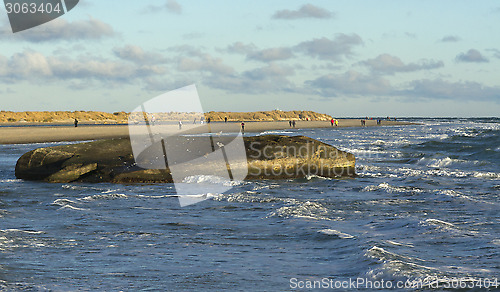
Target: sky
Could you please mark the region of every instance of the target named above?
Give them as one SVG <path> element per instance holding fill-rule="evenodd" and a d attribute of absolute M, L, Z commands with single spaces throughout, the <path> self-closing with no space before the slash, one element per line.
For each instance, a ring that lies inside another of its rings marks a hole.
<path fill-rule="evenodd" d="M 75 8 L 55 20 L 25 31 L 12 33 L 5 8 L 0 7 L 0 110 L 14 111 L 93 110 L 110 112 L 131 111 L 143 102 L 169 91 L 195 83 L 204 111 L 311 110 L 339 117 L 371 116 L 426 117 L 500 117 L 500 3 L 496 1 L 428 1 L 424 0 L 392 1 L 384 0 L 372 1 L 342 0 L 309 1 L 277 0 L 270 1 L 120 0 L 82 0 Z"/>

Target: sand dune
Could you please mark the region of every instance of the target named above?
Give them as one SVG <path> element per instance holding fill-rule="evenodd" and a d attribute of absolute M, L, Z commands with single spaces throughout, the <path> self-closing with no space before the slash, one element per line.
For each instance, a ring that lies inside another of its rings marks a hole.
<path fill-rule="evenodd" d="M 43 123 L 66 124 L 73 123 L 75 117 L 80 123 L 95 124 L 124 124 L 128 122 L 129 113 L 123 112 L 117 112 L 113 113 L 90 111 L 49 111 L 27 112 L 20 112 L 0 111 L 0 123 L 4 123 L 9 124 L 13 123 L 24 124 Z M 327 121 L 333 118 L 329 115 L 308 111 L 283 111 L 275 110 L 273 111 L 245 112 L 211 112 L 205 113 L 205 119 L 209 118 L 213 121 L 223 121 L 226 116 L 229 121 L 279 121 L 292 120 Z M 154 113 L 155 117 L 157 121 L 176 121 L 180 120 L 187 121 L 192 121 L 194 116 L 192 113 L 186 113 L 170 112 L 168 113 Z"/>

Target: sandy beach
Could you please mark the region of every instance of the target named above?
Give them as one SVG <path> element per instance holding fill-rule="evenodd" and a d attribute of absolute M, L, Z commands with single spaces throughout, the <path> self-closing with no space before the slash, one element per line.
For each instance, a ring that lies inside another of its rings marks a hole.
<path fill-rule="evenodd" d="M 129 125 L 80 125 L 76 128 L 73 126 L 52 126 L 48 125 L 40 126 L 29 126 L 2 124 L 0 127 L 0 144 L 21 144 L 51 142 L 74 141 L 80 141 L 104 139 L 129 137 Z M 232 132 L 238 132 L 242 126 L 239 122 L 214 122 L 207 125 L 195 125 L 188 123 L 183 125 L 182 131 L 194 134 L 210 132 L 217 133 L 221 131 L 225 133 Z M 295 129 L 306 128 L 332 128 L 332 130 L 338 129 L 344 127 L 361 127 L 360 119 L 339 119 L 339 127 L 332 127 L 330 122 L 322 121 L 300 121 L 296 122 Z M 258 132 L 287 130 L 291 129 L 287 121 L 275 121 L 273 122 L 245 122 L 245 132 Z M 170 125 L 160 126 L 156 125 L 157 132 L 168 133 L 179 133 L 178 125 Z M 409 125 L 413 123 L 382 120 L 381 126 Z M 366 127 L 377 126 L 376 120 L 366 120 Z"/>

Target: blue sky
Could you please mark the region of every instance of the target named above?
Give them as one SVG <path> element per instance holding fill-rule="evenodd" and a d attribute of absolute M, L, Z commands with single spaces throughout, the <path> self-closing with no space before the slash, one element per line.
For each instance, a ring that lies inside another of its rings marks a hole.
<path fill-rule="evenodd" d="M 140 1 L 110 1 L 82 0 L 72 11 L 53 21 L 32 29 L 12 34 L 5 9 L 0 12 L 0 110 L 73 110 L 130 111 L 144 101 L 168 91 L 194 83 L 197 87 L 205 110 L 242 111 L 271 110 L 312 110 L 337 116 L 500 116 L 500 39 L 498 35 L 500 24 L 500 4 L 495 1 L 214 1 L 207 2 L 174 0 Z"/>

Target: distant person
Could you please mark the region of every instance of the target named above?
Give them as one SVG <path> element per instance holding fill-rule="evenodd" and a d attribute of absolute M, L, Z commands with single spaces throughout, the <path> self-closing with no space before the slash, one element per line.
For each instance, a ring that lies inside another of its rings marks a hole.
<path fill-rule="evenodd" d="M 332 118 L 330 122 L 331 122 L 331 126 L 333 127 L 334 123 L 334 119 Z"/>
<path fill-rule="evenodd" d="M 155 117 L 156 116 L 152 115 L 151 120 L 151 125 L 154 126 L 155 124 Z"/>
<path fill-rule="evenodd" d="M 79 122 L 75 117 L 74 122 L 74 126 L 77 127 L 78 127 L 78 122 Z"/>
<path fill-rule="evenodd" d="M 182 128 L 182 121 L 180 121 L 178 122 L 179 130 L 183 129 Z"/>
<path fill-rule="evenodd" d="M 194 120 L 193 124 L 196 124 L 196 120 L 198 119 L 194 118 Z"/>
<path fill-rule="evenodd" d="M 292 121 L 292 125 L 294 129 L 296 126 L 296 121 L 294 121 L 296 120 Z"/>
<path fill-rule="evenodd" d="M 207 121 L 208 125 L 211 121 L 211 118 L 208 118 Z"/>
<path fill-rule="evenodd" d="M 243 121 L 241 124 L 241 130 L 243 134 L 245 130 L 245 124 Z"/>
<path fill-rule="evenodd" d="M 379 119 L 377 119 L 377 125 L 381 125 L 381 120 Z"/>
<path fill-rule="evenodd" d="M 338 127 L 338 120 L 335 120 L 335 126 Z"/>
<path fill-rule="evenodd" d="M 227 123 L 228 117 L 227 119 L 227 115 L 224 119 L 224 122 Z"/>
<path fill-rule="evenodd" d="M 289 126 L 292 127 L 292 121 L 290 119 L 289 124 Z"/>

